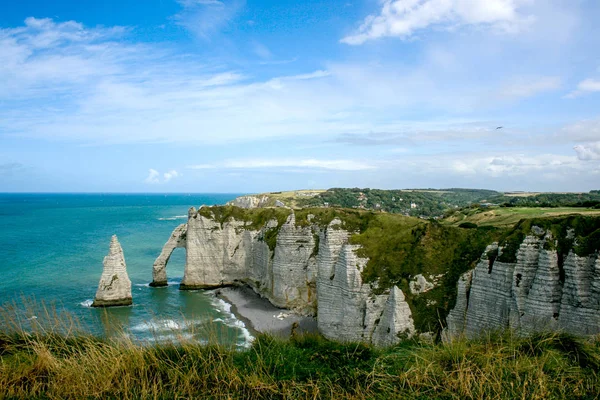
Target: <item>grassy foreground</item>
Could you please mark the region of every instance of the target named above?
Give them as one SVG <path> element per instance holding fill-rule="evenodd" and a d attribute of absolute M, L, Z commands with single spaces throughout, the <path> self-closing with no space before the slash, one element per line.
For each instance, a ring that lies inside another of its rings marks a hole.
<path fill-rule="evenodd" d="M 189 343 L 142 346 L 126 341 L 106 341 L 94 337 L 40 333 L 34 334 L 13 333 L 0 335 L 0 398 L 54 398 L 59 399 L 106 398 L 131 399 L 147 398 L 282 399 L 310 398 L 353 399 L 403 398 L 412 399 L 596 399 L 600 391 L 600 345 L 598 341 L 585 341 L 568 336 L 553 334 L 522 338 L 507 334 L 488 337 L 473 341 L 458 340 L 448 344 L 436 344 L 408 341 L 387 349 L 378 349 L 361 344 L 344 344 L 332 342 L 315 335 L 291 337 L 288 341 L 260 335 L 249 350 L 241 351 L 216 345 L 205 346 Z"/>

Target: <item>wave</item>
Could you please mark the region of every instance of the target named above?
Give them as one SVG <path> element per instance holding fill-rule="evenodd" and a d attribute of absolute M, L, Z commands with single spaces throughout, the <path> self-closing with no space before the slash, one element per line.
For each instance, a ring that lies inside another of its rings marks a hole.
<path fill-rule="evenodd" d="M 89 300 L 86 300 L 80 303 L 80 305 L 84 307 L 88 307 L 88 308 L 92 306 L 93 302 L 93 300 L 91 299 L 87 299 Z"/>
<path fill-rule="evenodd" d="M 177 215 L 170 217 L 166 217 L 158 218 L 158 220 L 165 221 L 165 220 L 172 221 L 170 220 L 185 219 L 183 218 L 187 219 L 189 217 L 186 215 Z"/>
<path fill-rule="evenodd" d="M 255 338 L 246 327 L 243 321 L 239 320 L 231 311 L 232 305 L 220 298 L 219 298 L 212 292 L 214 296 L 211 303 L 216 310 L 225 315 L 225 318 L 217 318 L 213 319 L 213 322 L 220 322 L 231 328 L 238 329 L 240 333 L 239 338 L 244 340 L 238 346 L 246 348 L 250 347 Z"/>
<path fill-rule="evenodd" d="M 186 325 L 171 319 L 164 320 L 145 322 L 134 326 L 129 330 L 136 332 L 146 332 L 167 331 L 171 331 L 180 330 L 184 329 Z"/>

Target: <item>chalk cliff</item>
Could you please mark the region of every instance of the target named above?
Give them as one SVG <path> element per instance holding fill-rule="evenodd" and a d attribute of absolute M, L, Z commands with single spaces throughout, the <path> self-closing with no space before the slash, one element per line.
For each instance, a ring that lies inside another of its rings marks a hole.
<path fill-rule="evenodd" d="M 126 265 L 122 249 L 116 235 L 112 235 L 109 251 L 103 262 L 104 266 L 97 291 L 92 306 L 93 307 L 126 306 L 132 304 L 131 283 L 126 270 Z"/>
<path fill-rule="evenodd" d="M 186 264 L 181 289 L 215 288 L 230 285 L 247 285 L 276 306 L 316 317 L 319 331 L 328 338 L 390 345 L 407 336 L 430 331 L 437 335 L 444 325 L 446 338 L 462 335 L 472 337 L 487 331 L 511 328 L 525 333 L 546 330 L 561 330 L 578 335 L 600 334 L 600 263 L 599 256 L 600 218 L 584 217 L 567 217 L 560 219 L 527 220 L 510 229 L 464 229 L 387 214 L 329 209 L 295 210 L 280 208 L 243 209 L 228 207 L 190 208 L 187 223 L 176 228 L 154 265 L 154 286 L 166 283 L 165 267 L 170 254 L 176 246 L 186 248 Z"/>
<path fill-rule="evenodd" d="M 486 249 L 475 269 L 464 274 L 459 281 L 456 307 L 449 313 L 447 334 L 451 337 L 463 334 L 469 338 L 490 330 L 512 329 L 525 333 L 558 330 L 577 335 L 590 335 L 600 333 L 600 261 L 598 249 L 584 256 L 578 256 L 573 248 L 568 250 L 556 248 L 558 243 L 566 238 L 556 238 L 552 231 L 533 226 L 530 232 L 519 245 L 514 262 L 499 261 L 507 249 L 495 243 Z M 577 240 L 571 237 L 573 245 L 577 246 Z"/>
<path fill-rule="evenodd" d="M 269 199 L 268 196 L 257 196 L 248 195 L 244 196 L 240 196 L 226 204 L 246 209 L 259 208 L 265 206 Z"/>
<path fill-rule="evenodd" d="M 301 314 L 317 316 L 319 330 L 327 337 L 342 340 L 372 341 L 379 344 L 391 344 L 399 340 L 399 335 L 415 332 L 410 309 L 401 290 L 396 287 L 384 294 L 373 295 L 371 286 L 362 283 L 361 272 L 368 260 L 355 255 L 360 246 L 349 244 L 350 233 L 340 227 L 342 221 L 335 219 L 326 226 L 320 226 L 315 223 L 297 224 L 294 212 L 290 210 L 286 220 L 282 223 L 274 218 L 259 226 L 247 221 L 231 218 L 223 221 L 192 208 L 186 226 L 177 227 L 155 263 L 154 284 L 166 281 L 165 266 L 171 251 L 176 247 L 186 247 L 186 264 L 181 289 L 213 288 L 230 285 L 247 284 L 277 307 L 293 310 Z"/>
<path fill-rule="evenodd" d="M 162 287 L 167 286 L 166 266 L 173 251 L 177 248 L 185 248 L 186 242 L 187 224 L 180 224 L 173 232 L 167 242 L 164 246 L 159 256 L 155 261 L 153 267 L 153 280 L 150 284 L 150 286 L 157 287 Z"/>
<path fill-rule="evenodd" d="M 349 341 L 365 341 L 383 345 L 392 344 L 398 340 L 400 334 L 414 334 L 414 326 L 410 309 L 401 290 L 394 286 L 390 292 L 378 295 L 373 294 L 373 286 L 363 283 L 361 274 L 369 259 L 359 257 L 355 254 L 360 246 L 348 244 L 349 232 L 339 229 L 340 220 L 335 219 L 321 234 L 318 262 L 317 294 L 318 300 L 318 329 L 326 337 Z"/>

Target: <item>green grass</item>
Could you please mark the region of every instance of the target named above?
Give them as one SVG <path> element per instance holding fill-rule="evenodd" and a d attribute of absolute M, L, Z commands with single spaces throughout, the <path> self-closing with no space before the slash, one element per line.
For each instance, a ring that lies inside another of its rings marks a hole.
<path fill-rule="evenodd" d="M 548 250 L 556 250 L 558 254 L 558 258 L 559 268 L 562 268 L 562 263 L 572 249 L 579 256 L 587 256 L 597 251 L 600 247 L 600 216 L 596 215 L 568 215 L 566 216 L 551 218 L 535 218 L 523 219 L 514 227 L 501 236 L 499 243 L 503 248 L 502 254 L 497 259 L 503 262 L 517 262 L 517 252 L 520 245 L 526 236 L 531 234 L 533 225 L 544 229 L 544 232 L 550 231 L 554 240 L 546 242 L 545 247 Z M 573 234 L 569 237 L 569 231 Z"/>
<path fill-rule="evenodd" d="M 482 208 L 464 209 L 453 213 L 448 217 L 442 223 L 457 226 L 462 223 L 473 223 L 482 226 L 508 227 L 516 225 L 520 220 L 530 218 L 555 217 L 573 214 L 584 215 L 596 215 L 600 216 L 600 210 L 588 208 L 563 207 L 549 208 L 510 207 L 509 207 L 496 207 L 498 208 L 480 209 Z"/>
<path fill-rule="evenodd" d="M 598 341 L 577 339 L 566 335 L 550 334 L 526 338 L 506 334 L 484 337 L 478 340 L 457 340 L 451 343 L 436 344 L 407 341 L 393 347 L 381 349 L 362 344 L 331 342 L 317 335 L 294 336 L 289 339 L 278 339 L 265 335 L 258 336 L 250 349 L 239 351 L 219 345 L 201 345 L 189 342 L 141 346 L 128 341 L 110 341 L 88 336 L 64 336 L 48 334 L 28 334 L 22 333 L 0 334 L 0 398 L 76 399 L 89 398 L 137 399 L 144 398 L 166 399 L 181 398 L 234 399 L 512 399 L 593 399 L 600 393 L 600 346 Z"/>
<path fill-rule="evenodd" d="M 226 222 L 232 221 L 232 219 L 245 222 L 245 228 L 259 230 L 270 220 L 277 220 L 279 226 L 283 224 L 291 213 L 289 209 L 279 208 L 242 209 L 234 206 L 212 206 L 210 207 L 203 207 L 198 210 L 198 214 L 206 218 L 212 219 L 222 225 Z"/>
<path fill-rule="evenodd" d="M 485 228 L 463 229 L 426 221 L 389 214 L 378 214 L 361 233 L 351 237 L 351 243 L 362 245 L 357 254 L 370 258 L 362 275 L 364 282 L 376 282 L 378 286 L 377 293 L 395 285 L 402 289 L 411 308 L 416 328 L 422 332 L 432 332 L 439 333 L 444 325 L 446 316 L 454 306 L 456 299 L 456 285 L 461 274 L 473 268 L 488 244 L 497 240 L 505 230 L 493 228 Z M 431 282 L 433 276 L 437 276 L 438 284 L 433 290 L 417 295 L 411 293 L 409 284 L 416 274 L 422 274 Z"/>

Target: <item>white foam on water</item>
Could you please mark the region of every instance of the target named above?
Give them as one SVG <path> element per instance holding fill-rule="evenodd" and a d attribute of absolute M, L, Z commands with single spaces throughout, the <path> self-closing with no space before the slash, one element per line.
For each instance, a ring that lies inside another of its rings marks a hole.
<path fill-rule="evenodd" d="M 239 337 L 243 339 L 243 343 L 238 345 L 245 348 L 249 348 L 252 344 L 255 339 L 250 332 L 246 327 L 243 321 L 239 320 L 231 311 L 232 305 L 220 298 L 215 296 L 211 302 L 217 311 L 219 311 L 226 316 L 224 319 L 220 318 L 213 319 L 213 322 L 221 322 L 227 326 L 233 328 L 237 329 L 241 332 Z M 214 292 L 210 293 L 214 295 Z"/>
<path fill-rule="evenodd" d="M 175 215 L 177 216 L 167 217 L 158 218 L 158 220 L 164 221 L 166 220 L 170 221 L 172 220 L 183 219 L 189 217 L 186 215 Z"/>
<path fill-rule="evenodd" d="M 158 331 L 171 331 L 184 329 L 186 325 L 170 319 L 165 319 L 167 320 L 163 320 L 146 322 L 136 325 L 131 328 L 131 331 L 139 332 Z"/>
<path fill-rule="evenodd" d="M 93 303 L 93 300 L 91 299 L 87 299 L 89 300 L 86 300 L 80 303 L 81 306 L 86 307 L 91 307 Z"/>

